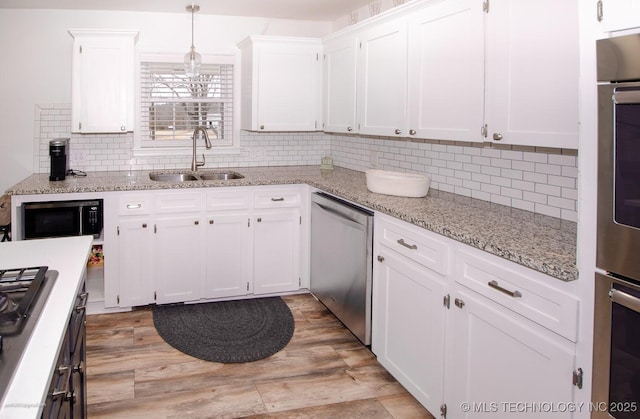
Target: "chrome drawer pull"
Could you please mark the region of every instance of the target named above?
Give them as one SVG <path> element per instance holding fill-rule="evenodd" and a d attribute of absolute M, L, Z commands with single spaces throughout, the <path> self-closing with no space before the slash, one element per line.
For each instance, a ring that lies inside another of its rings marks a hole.
<path fill-rule="evenodd" d="M 397 243 L 409 249 L 413 250 L 417 250 L 417 245 L 414 244 L 410 245 L 405 242 L 404 239 L 400 239 L 396 241 L 398 242 Z"/>
<path fill-rule="evenodd" d="M 139 204 L 127 204 L 127 209 L 138 209 L 142 207 L 142 204 L 138 203 Z"/>
<path fill-rule="evenodd" d="M 514 298 L 521 298 L 522 294 L 518 291 L 511 291 L 500 286 L 497 281 L 493 280 L 487 283 L 490 287 L 495 289 Z"/>
<path fill-rule="evenodd" d="M 282 197 L 278 198 L 271 198 L 271 201 L 276 202 L 280 201 L 284 201 L 285 199 Z"/>

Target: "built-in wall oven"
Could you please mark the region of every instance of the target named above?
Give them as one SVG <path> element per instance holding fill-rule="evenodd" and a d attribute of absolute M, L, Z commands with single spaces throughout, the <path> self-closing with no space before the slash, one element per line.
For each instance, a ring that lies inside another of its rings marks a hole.
<path fill-rule="evenodd" d="M 595 281 L 594 358 L 593 367 L 593 418 L 640 418 L 640 34 L 601 40 L 597 41 L 598 79 L 598 166 L 597 215 L 597 271 Z"/>

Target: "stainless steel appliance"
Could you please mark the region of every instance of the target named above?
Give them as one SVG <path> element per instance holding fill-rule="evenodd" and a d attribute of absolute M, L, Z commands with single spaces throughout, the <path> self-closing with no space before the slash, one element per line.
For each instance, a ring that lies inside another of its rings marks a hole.
<path fill-rule="evenodd" d="M 50 174 L 49 181 L 60 181 L 65 179 L 69 165 L 68 162 L 68 139 L 54 139 L 49 142 L 50 166 Z"/>
<path fill-rule="evenodd" d="M 640 34 L 597 40 L 598 78 L 598 135 L 597 254 L 596 263 L 598 270 L 595 280 L 595 312 L 593 386 L 592 398 L 597 407 L 592 413 L 592 418 L 637 418 L 640 414 L 640 259 L 637 254 L 640 250 L 640 59 Z"/>
<path fill-rule="evenodd" d="M 23 222 L 22 230 L 24 239 L 29 239 L 85 235 L 91 235 L 98 239 L 103 229 L 103 200 L 98 198 L 93 200 L 55 201 L 47 202 L 30 202 L 22 204 Z"/>
<path fill-rule="evenodd" d="M 371 314 L 373 213 L 367 210 L 324 193 L 312 193 L 311 202 L 311 268 L 310 289 L 313 295 L 320 301 L 365 345 L 371 345 Z"/>

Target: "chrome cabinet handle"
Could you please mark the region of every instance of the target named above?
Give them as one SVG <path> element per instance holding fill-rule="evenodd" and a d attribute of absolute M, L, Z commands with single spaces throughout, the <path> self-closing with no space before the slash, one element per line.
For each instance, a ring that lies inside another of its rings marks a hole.
<path fill-rule="evenodd" d="M 411 250 L 417 250 L 417 245 L 413 244 L 408 244 L 403 240 L 405 239 L 401 239 L 397 240 L 397 243 Z"/>
<path fill-rule="evenodd" d="M 498 141 L 502 140 L 503 138 L 502 134 L 498 133 L 494 133 L 493 136 L 493 140 Z"/>
<path fill-rule="evenodd" d="M 138 203 L 139 204 L 127 204 L 126 208 L 129 209 L 138 209 L 142 207 L 142 204 Z"/>
<path fill-rule="evenodd" d="M 395 134 L 399 135 L 403 132 L 399 129 L 396 129 L 395 132 Z"/>
<path fill-rule="evenodd" d="M 276 202 L 282 201 L 286 200 L 282 197 L 278 198 L 271 198 L 271 201 Z"/>
<path fill-rule="evenodd" d="M 353 128 L 349 126 L 348 128 L 347 126 L 347 131 L 350 132 L 354 129 Z"/>
<path fill-rule="evenodd" d="M 417 130 L 411 129 L 409 132 L 410 135 L 416 135 L 417 132 L 415 131 Z"/>
<path fill-rule="evenodd" d="M 194 225 L 199 225 L 199 221 L 197 219 L 195 222 L 194 220 Z"/>
<path fill-rule="evenodd" d="M 465 306 L 465 302 L 462 300 L 458 298 L 455 298 L 454 303 L 457 307 L 461 309 Z"/>
<path fill-rule="evenodd" d="M 512 291 L 505 288 L 499 285 L 497 281 L 493 280 L 488 282 L 488 285 L 492 288 L 497 290 L 514 298 L 521 298 L 522 296 L 521 292 L 517 291 Z"/>
<path fill-rule="evenodd" d="M 377 259 L 380 263 L 384 262 L 385 258 L 384 260 L 384 257 L 379 255 L 378 257 L 377 255 Z"/>

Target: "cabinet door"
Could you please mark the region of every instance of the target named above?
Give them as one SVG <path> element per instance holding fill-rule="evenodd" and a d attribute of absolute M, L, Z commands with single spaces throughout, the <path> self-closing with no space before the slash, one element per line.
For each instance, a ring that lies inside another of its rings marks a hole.
<path fill-rule="evenodd" d="M 152 240 L 152 224 L 148 218 L 122 218 L 118 221 L 117 232 L 117 261 L 107 261 L 116 265 L 117 278 L 119 286 L 118 299 L 118 306 L 127 307 L 146 305 L 153 302 L 153 293 L 150 282 L 152 269 L 150 256 Z"/>
<path fill-rule="evenodd" d="M 483 124 L 484 102 L 484 15 L 481 4 L 474 0 L 454 0 L 434 4 L 414 13 L 409 19 L 408 114 L 408 127 L 410 137 L 448 140 L 471 141 L 482 141 L 481 128 Z"/>
<path fill-rule="evenodd" d="M 261 37 L 252 37 L 240 45 L 243 49 L 243 63 L 249 70 L 243 70 L 243 94 L 246 99 L 243 105 L 243 129 L 263 131 L 312 131 L 320 129 L 321 107 L 320 103 L 322 86 L 321 82 L 322 68 L 320 57 L 322 50 L 320 42 L 302 40 Z"/>
<path fill-rule="evenodd" d="M 161 304 L 194 300 L 201 298 L 202 294 L 202 281 L 204 272 L 202 257 L 203 242 L 199 216 L 174 216 L 156 219 L 155 285 L 157 294 L 156 302 Z"/>
<path fill-rule="evenodd" d="M 251 279 L 251 239 L 249 222 L 250 218 L 249 213 L 231 214 L 214 214 L 207 215 L 206 235 L 205 240 L 206 244 L 204 257 L 205 265 L 205 298 L 216 298 L 249 294 Z"/>
<path fill-rule="evenodd" d="M 460 290 L 451 294 L 447 345 L 446 390 L 447 418 L 499 417 L 504 418 L 539 418 L 542 412 L 531 410 L 519 410 L 527 403 L 547 403 L 550 407 L 573 401 L 572 375 L 574 367 L 574 356 L 568 341 L 523 318 L 519 320 L 517 315 L 474 293 Z M 571 418 L 571 411 L 555 411 L 543 414 L 545 418 Z M 464 411 L 459 407 L 468 402 L 470 411 Z"/>
<path fill-rule="evenodd" d="M 299 209 L 282 209 L 280 210 L 267 210 L 256 212 L 254 218 L 254 244 L 253 287 L 255 294 L 274 293 L 295 290 L 299 288 L 300 274 L 300 214 Z"/>
<path fill-rule="evenodd" d="M 72 83 L 72 131 L 83 133 L 104 133 L 133 131 L 133 99 L 134 47 L 135 33 L 82 34 L 74 32 L 74 41 Z"/>
<path fill-rule="evenodd" d="M 324 130 L 328 132 L 334 132 L 349 133 L 354 132 L 356 125 L 356 70 L 357 44 L 355 36 L 349 35 L 328 41 L 324 47 L 324 101 Z"/>
<path fill-rule="evenodd" d="M 578 0 L 555 1 L 551 0 L 529 1 L 492 0 L 487 18 L 487 63 L 486 120 L 488 131 L 488 140 L 502 143 L 578 149 L 578 83 L 579 77 Z"/>
<path fill-rule="evenodd" d="M 365 134 L 391 136 L 400 136 L 405 135 L 404 130 L 406 123 L 405 111 L 406 107 L 407 73 L 407 37 L 406 22 L 401 19 L 387 22 L 376 26 L 362 32 L 359 36 L 358 75 L 357 119 L 360 133 Z"/>
<path fill-rule="evenodd" d="M 377 251 L 378 262 L 374 262 L 372 338 L 372 350 L 377 356 L 380 363 L 421 403 L 435 416 L 438 412 L 442 402 L 443 386 L 445 323 L 446 307 L 442 304 L 445 293 L 445 285 L 442 277 L 417 264 L 381 246 Z"/>
<path fill-rule="evenodd" d="M 615 31 L 640 27 L 640 0 L 602 0 L 602 18 L 602 27 L 603 31 Z"/>

